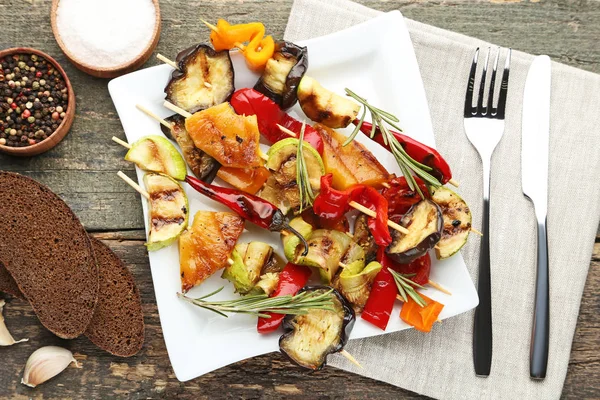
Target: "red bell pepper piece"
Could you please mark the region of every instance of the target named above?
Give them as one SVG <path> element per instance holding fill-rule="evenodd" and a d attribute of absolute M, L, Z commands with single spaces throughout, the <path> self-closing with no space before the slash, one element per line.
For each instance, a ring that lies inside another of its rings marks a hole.
<path fill-rule="evenodd" d="M 376 276 L 373 282 L 370 293 L 362 313 L 361 318 L 384 330 L 386 329 L 398 291 L 394 278 L 386 266 L 382 263 L 383 267 Z M 380 254 L 384 254 L 385 248 L 381 246 L 378 251 L 378 260 Z"/>
<path fill-rule="evenodd" d="M 390 219 L 395 220 L 400 218 L 415 204 L 419 202 L 421 198 L 418 192 L 411 190 L 404 176 L 396 177 L 388 182 L 389 187 L 384 188 L 381 193 L 388 201 L 388 215 Z M 426 198 L 432 198 L 424 182 L 416 175 L 414 178 L 421 190 L 421 191 Z"/>
<path fill-rule="evenodd" d="M 406 135 L 390 130 L 402 146 L 409 156 L 418 162 L 433 168 L 429 173 L 436 178 L 443 184 L 447 183 L 452 178 L 452 174 L 448 164 L 440 154 L 434 149 Z M 389 146 L 385 144 L 380 131 L 377 128 L 373 140 L 385 148 L 389 150 Z M 360 129 L 364 134 L 370 137 L 373 125 L 367 122 L 363 122 Z M 356 119 L 353 122 L 356 126 L 360 121 Z"/>
<path fill-rule="evenodd" d="M 279 276 L 279 281 L 276 290 L 272 293 L 270 297 L 273 297 L 289 295 L 296 295 L 306 284 L 311 275 L 312 272 L 309 267 L 288 263 L 281 272 Z M 285 316 L 284 314 L 268 313 L 272 318 L 267 318 L 259 317 L 257 325 L 257 329 L 259 333 L 269 333 L 278 329 L 282 322 Z"/>
<path fill-rule="evenodd" d="M 290 136 L 282 131 L 277 125 L 281 125 L 285 127 L 299 135 L 302 127 L 302 123 L 289 115 L 285 112 L 273 101 L 261 93 L 251 88 L 246 88 L 235 91 L 229 103 L 239 115 L 256 115 L 259 129 L 261 133 L 271 144 L 290 137 Z M 306 124 L 304 136 L 304 140 L 312 146 L 322 155 L 323 153 L 323 142 L 321 137 L 312 126 Z"/>
<path fill-rule="evenodd" d="M 313 204 L 313 211 L 320 217 L 335 221 L 344 217 L 347 212 L 351 210 L 350 201 L 355 201 L 376 212 L 376 218 L 369 217 L 368 222 L 369 228 L 377 244 L 381 246 L 387 246 L 392 240 L 387 226 L 388 218 L 388 204 L 386 199 L 372 187 L 358 184 L 353 186 L 346 190 L 342 191 L 333 188 L 332 183 L 333 175 L 330 173 L 321 177 L 321 185 L 320 192 L 316 197 Z"/>
<path fill-rule="evenodd" d="M 413 274 L 415 275 L 407 278 L 420 285 L 426 285 L 429 281 L 429 276 L 431 268 L 431 259 L 428 253 L 416 259 L 408 264 L 401 264 L 396 262 L 389 258 L 385 252 L 385 249 L 380 248 L 377 255 L 377 260 L 382 265 L 384 269 L 390 268 L 402 274 Z"/>

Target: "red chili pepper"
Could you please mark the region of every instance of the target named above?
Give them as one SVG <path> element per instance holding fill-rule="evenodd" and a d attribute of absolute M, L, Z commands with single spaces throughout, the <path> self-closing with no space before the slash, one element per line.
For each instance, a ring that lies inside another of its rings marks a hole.
<path fill-rule="evenodd" d="M 429 173 L 439 180 L 443 184 L 447 183 L 452 178 L 452 174 L 448 164 L 436 150 L 406 135 L 390 130 L 411 158 L 418 162 L 433 168 Z M 383 137 L 378 128 L 373 139 L 389 151 L 389 147 L 384 143 Z M 363 122 L 360 129 L 364 134 L 370 137 L 372 128 L 372 124 L 367 122 Z M 356 125 L 360 122 L 356 119 L 352 122 Z"/>
<path fill-rule="evenodd" d="M 383 189 L 381 193 L 388 201 L 388 218 L 397 222 L 397 219 L 401 218 L 413 205 L 419 202 L 421 198 L 418 192 L 411 190 L 404 176 L 396 177 L 388 182 L 388 186 Z M 426 198 L 432 198 L 424 182 L 419 177 L 415 176 L 414 178 Z"/>
<path fill-rule="evenodd" d="M 394 261 L 388 257 L 384 250 L 386 249 L 379 248 L 377 256 L 377 260 L 383 267 L 383 269 L 391 268 L 396 271 L 402 274 L 415 274 L 415 275 L 407 278 L 420 285 L 426 285 L 429 281 L 429 276 L 431 268 L 431 259 L 428 253 L 416 259 L 408 264 L 401 264 Z"/>
<path fill-rule="evenodd" d="M 398 291 L 394 278 L 386 266 L 382 264 L 383 267 L 376 276 L 372 285 L 370 293 L 362 313 L 361 318 L 384 330 L 386 329 L 393 307 Z M 378 251 L 378 260 L 380 253 L 385 255 L 385 247 L 380 247 Z"/>
<path fill-rule="evenodd" d="M 372 187 L 358 184 L 351 187 L 343 191 L 335 189 L 331 186 L 333 175 L 330 173 L 321 177 L 321 185 L 320 192 L 315 199 L 313 206 L 314 213 L 321 217 L 335 221 L 344 217 L 347 212 L 351 210 L 350 201 L 354 201 L 376 212 L 376 218 L 369 217 L 368 222 L 369 228 L 377 244 L 381 246 L 387 246 L 392 240 L 387 226 L 388 218 L 388 202 L 383 196 Z"/>
<path fill-rule="evenodd" d="M 271 144 L 290 137 L 290 136 L 282 131 L 277 125 L 281 125 L 285 127 L 299 135 L 303 123 L 297 120 L 286 113 L 273 101 L 261 93 L 251 88 L 245 88 L 236 91 L 231 97 L 230 104 L 238 114 L 245 115 L 256 115 L 260 132 Z M 306 125 L 304 136 L 304 140 L 312 146 L 321 154 L 323 153 L 323 142 L 321 137 L 313 127 Z"/>
<path fill-rule="evenodd" d="M 270 297 L 273 297 L 289 295 L 296 295 L 300 289 L 304 287 L 311 275 L 311 271 L 309 267 L 288 263 L 281 272 L 279 276 L 279 281 L 276 290 L 272 293 Z M 275 331 L 281 324 L 285 316 L 284 314 L 267 313 L 272 317 L 268 318 L 259 317 L 257 325 L 257 329 L 259 333 L 269 333 Z"/>
<path fill-rule="evenodd" d="M 305 255 L 308 251 L 308 245 L 304 237 L 295 230 L 289 226 L 289 221 L 280 209 L 271 203 L 255 195 L 243 192 L 236 189 L 222 187 L 209 184 L 188 175 L 184 180 L 193 188 L 200 193 L 230 208 L 243 218 L 265 229 L 279 232 L 283 230 L 287 230 L 294 234 L 304 243 Z"/>

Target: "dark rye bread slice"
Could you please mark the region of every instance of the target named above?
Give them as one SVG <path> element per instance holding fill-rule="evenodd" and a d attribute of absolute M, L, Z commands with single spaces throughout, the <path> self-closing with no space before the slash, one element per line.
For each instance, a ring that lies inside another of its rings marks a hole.
<path fill-rule="evenodd" d="M 134 355 L 141 349 L 144 342 L 144 323 L 140 295 L 132 275 L 120 259 L 105 245 L 95 238 L 91 238 L 92 246 L 98 263 L 99 277 L 99 291 L 98 302 L 92 319 L 85 334 L 96 346 L 116 356 L 127 357 Z"/>
<path fill-rule="evenodd" d="M 78 219 L 64 202 L 46 187 L 29 178 L 14 173 L 0 172 L 0 246 L 0 259 L 37 315 L 41 323 L 49 330 L 61 338 L 69 339 L 77 337 L 85 331 L 93 315 L 98 295 L 98 272 L 90 241 L 87 234 Z"/>
<path fill-rule="evenodd" d="M 19 298 L 23 298 L 23 295 L 18 287 L 18 286 L 8 271 L 7 271 L 2 262 L 0 262 L 0 292 L 7 293 L 11 295 Z"/>

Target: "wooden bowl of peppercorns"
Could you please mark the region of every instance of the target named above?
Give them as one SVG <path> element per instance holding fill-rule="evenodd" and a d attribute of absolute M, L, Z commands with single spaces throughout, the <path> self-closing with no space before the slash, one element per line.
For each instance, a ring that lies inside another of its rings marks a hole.
<path fill-rule="evenodd" d="M 63 68 L 48 54 L 32 48 L 19 47 L 0 51 L 0 151 L 15 156 L 33 156 L 48 151 L 59 143 L 69 131 L 75 115 L 75 96 L 70 82 Z"/>

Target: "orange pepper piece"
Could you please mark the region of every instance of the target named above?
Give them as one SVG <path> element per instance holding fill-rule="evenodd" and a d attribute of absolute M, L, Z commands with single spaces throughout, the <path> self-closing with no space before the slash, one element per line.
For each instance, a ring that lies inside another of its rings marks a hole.
<path fill-rule="evenodd" d="M 264 24 L 257 22 L 242 24 L 232 25 L 220 18 L 217 23 L 217 30 L 213 30 L 210 35 L 211 42 L 216 51 L 227 50 L 238 47 L 242 52 L 250 69 L 257 71 L 263 69 L 269 59 L 273 56 L 275 49 L 275 44 L 273 38 L 269 36 L 264 37 L 265 33 L 265 29 Z M 247 47 L 241 44 L 249 41 Z"/>
<path fill-rule="evenodd" d="M 270 173 L 268 169 L 264 167 L 260 167 L 251 169 L 241 168 L 223 167 L 223 166 L 218 169 L 217 176 L 221 179 L 235 188 L 251 194 L 254 194 L 260 190 L 270 175 Z"/>
<path fill-rule="evenodd" d="M 444 305 L 436 301 L 431 299 L 424 295 L 419 293 L 426 303 L 425 307 L 420 306 L 408 295 L 408 301 L 403 304 L 400 314 L 400 318 L 406 323 L 412 326 L 416 329 L 423 332 L 430 332 L 434 323 L 437 321 L 439 315 L 444 307 Z"/>

